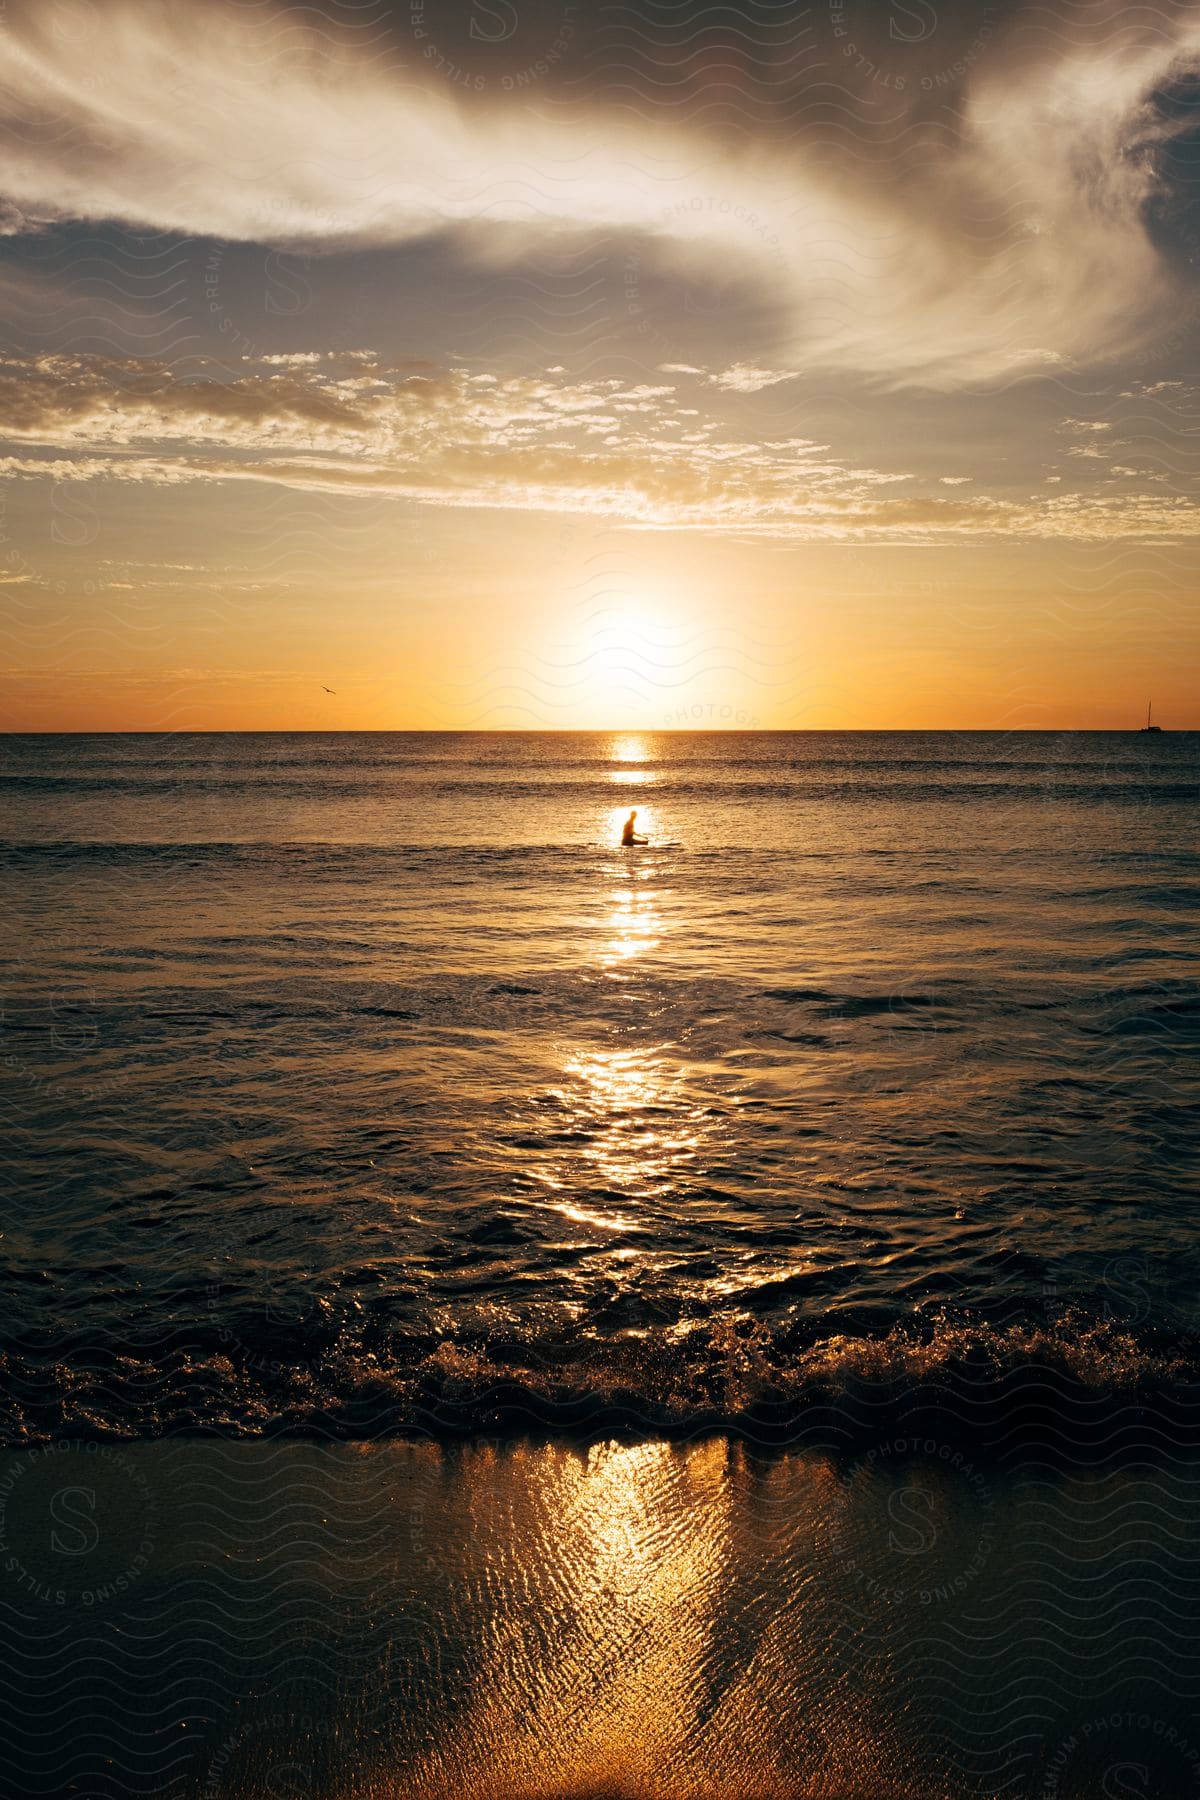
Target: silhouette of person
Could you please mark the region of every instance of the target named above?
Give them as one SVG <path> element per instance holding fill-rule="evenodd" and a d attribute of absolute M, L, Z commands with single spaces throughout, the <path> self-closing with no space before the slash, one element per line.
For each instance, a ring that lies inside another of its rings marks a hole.
<path fill-rule="evenodd" d="M 621 841 L 623 847 L 648 844 L 648 838 L 638 836 L 635 831 L 635 821 L 638 813 L 634 808 L 625 822 L 623 829 Z"/>

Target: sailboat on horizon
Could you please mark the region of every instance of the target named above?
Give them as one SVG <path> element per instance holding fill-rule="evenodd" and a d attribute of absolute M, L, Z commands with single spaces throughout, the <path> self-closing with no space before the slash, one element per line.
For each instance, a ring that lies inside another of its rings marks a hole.
<path fill-rule="evenodd" d="M 1162 727 L 1156 725 L 1151 722 L 1152 707 L 1152 701 L 1148 701 L 1146 725 L 1140 729 L 1145 732 L 1158 733 L 1162 732 Z"/>

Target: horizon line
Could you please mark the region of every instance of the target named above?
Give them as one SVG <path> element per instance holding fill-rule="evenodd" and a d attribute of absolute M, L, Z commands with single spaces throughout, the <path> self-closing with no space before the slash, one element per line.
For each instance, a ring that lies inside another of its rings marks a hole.
<path fill-rule="evenodd" d="M 1189 735 L 1200 731 L 1200 724 L 1153 728 L 1150 732 L 1141 725 L 1087 726 L 1066 725 L 891 726 L 647 726 L 625 725 L 576 727 L 558 726 L 502 727 L 463 726 L 453 727 L 372 726 L 302 727 L 165 727 L 161 729 L 106 727 L 66 728 L 38 727 L 0 727 L 0 738 L 99 736 L 161 737 L 184 736 L 255 736 L 482 735 L 552 735 L 575 736 L 600 735 L 814 735 L 852 733 L 856 735 L 937 734 L 998 734 L 1150 735 L 1157 736 Z"/>

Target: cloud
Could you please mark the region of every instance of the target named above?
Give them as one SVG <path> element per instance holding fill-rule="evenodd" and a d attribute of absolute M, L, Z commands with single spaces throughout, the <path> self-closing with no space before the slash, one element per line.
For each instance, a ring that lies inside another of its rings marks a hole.
<path fill-rule="evenodd" d="M 1147 230 L 1147 214 L 1165 182 L 1161 152 L 1184 127 L 1181 109 L 1154 108 L 1150 98 L 1195 61 L 1200 38 L 1195 12 L 1169 6 L 1122 19 L 1105 7 L 1059 32 L 998 33 L 986 56 L 966 60 L 953 114 L 931 114 L 921 83 L 941 74 L 927 45 L 914 68 L 933 71 L 879 99 L 866 72 L 848 61 L 789 119 L 743 120 L 735 145 L 679 107 L 661 106 L 652 119 L 626 103 L 621 87 L 578 73 L 569 108 L 531 108 L 521 93 L 473 95 L 444 80 L 411 34 L 388 55 L 290 9 L 94 1 L 91 31 L 62 30 L 55 8 L 10 0 L 0 51 L 8 217 L 121 222 L 142 230 L 317 249 L 395 245 L 447 232 L 484 268 L 526 260 L 545 239 L 614 233 L 659 272 L 719 283 L 735 268 L 779 309 L 780 342 L 770 368 L 731 361 L 725 385 L 745 393 L 799 369 L 864 371 L 897 385 L 972 386 L 1098 363 L 1155 343 L 1181 308 L 1180 276 Z"/>
<path fill-rule="evenodd" d="M 40 234 L 46 227 L 46 223 L 32 218 L 5 200 L 0 199 L 0 238 L 9 237 L 26 237 Z"/>
<path fill-rule="evenodd" d="M 795 378 L 795 370 L 782 371 L 767 369 L 745 363 L 737 363 L 711 377 L 718 387 L 727 391 L 746 394 L 752 394 Z"/>
<path fill-rule="evenodd" d="M 0 425 L 9 435 L 52 434 L 57 441 L 132 442 L 152 431 L 160 437 L 179 427 L 198 441 L 209 427 L 221 433 L 240 425 L 250 428 L 254 442 L 259 428 L 292 424 L 359 430 L 370 416 L 372 401 L 359 381 L 305 380 L 297 373 L 270 373 L 224 382 L 202 374 L 183 378 L 170 366 L 145 359 L 60 355 L 0 364 Z M 415 378 L 397 391 L 427 388 L 427 378 Z"/>
<path fill-rule="evenodd" d="M 45 356 L 28 364 L 0 363 L 0 396 L 14 453 L 0 459 L 0 474 L 12 479 L 119 480 L 157 485 L 250 481 L 348 496 L 389 494 L 429 506 L 579 513 L 650 529 L 696 529 L 800 539 L 877 539 L 930 543 L 975 536 L 1180 538 L 1200 534 L 1200 508 L 1162 494 L 947 497 L 942 476 L 923 494 L 909 473 L 855 465 L 816 440 L 792 436 L 747 440 L 681 402 L 673 385 L 550 376 L 512 376 L 384 361 L 359 354 L 294 358 L 286 369 L 260 358 L 231 380 L 198 369 L 182 375 L 151 359 Z"/>

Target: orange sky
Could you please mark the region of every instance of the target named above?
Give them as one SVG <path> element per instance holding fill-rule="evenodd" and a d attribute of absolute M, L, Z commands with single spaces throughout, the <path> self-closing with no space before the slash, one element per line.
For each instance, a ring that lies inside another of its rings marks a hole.
<path fill-rule="evenodd" d="M 923 36 L 889 37 L 853 58 L 831 25 L 819 81 L 840 91 L 828 117 L 781 46 L 760 45 L 761 63 L 697 65 L 692 88 L 632 106 L 586 24 L 548 61 L 533 7 L 503 40 L 471 32 L 469 7 L 443 8 L 438 28 L 473 77 L 451 81 L 397 12 L 379 13 L 390 54 L 316 20 L 205 1 L 183 13 L 98 1 L 71 33 L 51 30 L 46 9 L 12 0 L 0 39 L 0 112 L 21 153 L 2 180 L 0 296 L 0 728 L 15 730 L 654 727 L 1129 727 L 1152 697 L 1164 725 L 1197 726 L 1196 317 L 1190 114 L 1171 101 L 1181 61 L 1200 53 L 1200 27 L 1189 12 L 1149 25 L 1092 18 L 1053 42 L 1016 7 L 981 41 L 973 8 L 942 8 Z"/>

